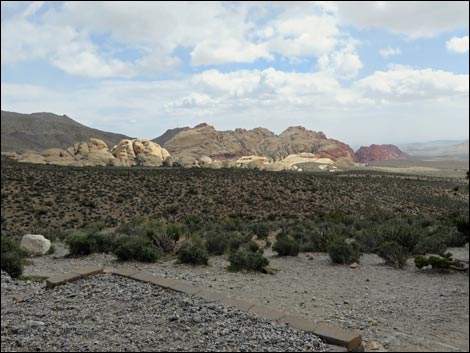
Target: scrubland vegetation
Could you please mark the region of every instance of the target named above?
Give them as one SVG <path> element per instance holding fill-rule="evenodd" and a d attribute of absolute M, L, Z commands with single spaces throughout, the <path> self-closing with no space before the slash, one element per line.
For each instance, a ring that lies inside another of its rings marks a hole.
<path fill-rule="evenodd" d="M 273 173 L 248 170 L 213 170 L 94 168 L 77 168 L 20 164 L 2 161 L 2 268 L 11 273 L 21 273 L 23 253 L 17 249 L 16 241 L 25 233 L 39 233 L 53 241 L 65 241 L 72 256 L 82 256 L 97 252 L 112 253 L 121 261 L 133 260 L 151 262 L 170 257 L 191 265 L 208 265 L 211 256 L 227 255 L 230 272 L 243 270 L 266 272 L 270 262 L 263 256 L 263 248 L 271 247 L 280 256 L 296 256 L 301 252 L 328 252 L 333 264 L 360 262 L 361 253 L 374 253 L 383 258 L 385 263 L 396 268 L 403 268 L 410 257 L 415 257 L 419 268 L 430 265 L 434 268 L 460 268 L 446 253 L 447 248 L 463 246 L 469 241 L 468 186 L 462 181 L 365 172 L 323 173 Z"/>

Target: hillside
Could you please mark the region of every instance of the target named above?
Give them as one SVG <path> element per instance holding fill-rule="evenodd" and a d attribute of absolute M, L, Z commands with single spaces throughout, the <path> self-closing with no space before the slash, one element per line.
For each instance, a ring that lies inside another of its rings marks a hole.
<path fill-rule="evenodd" d="M 40 113 L 24 114 L 5 111 L 1 110 L 1 152 L 12 151 L 20 152 L 29 151 L 34 151 L 38 152 L 50 148 L 66 148 L 76 143 L 94 138 L 100 139 L 106 142 L 109 146 L 113 146 L 123 139 L 129 139 L 124 135 L 107 132 L 85 126 L 77 122 L 65 115 L 60 116 L 52 113 Z"/>

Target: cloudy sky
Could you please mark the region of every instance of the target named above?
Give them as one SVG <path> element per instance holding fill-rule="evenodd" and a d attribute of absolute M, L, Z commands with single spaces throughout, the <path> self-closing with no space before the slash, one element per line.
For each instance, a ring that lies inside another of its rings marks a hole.
<path fill-rule="evenodd" d="M 469 126 L 469 2 L 248 2 L 157 2 L 19 2 L 1 1 L 1 109 L 26 113 L 44 111 L 67 115 L 88 126 L 138 137 L 154 138 L 170 128 L 206 122 L 220 129 L 266 127 L 278 133 L 291 125 L 302 125 L 354 145 L 376 143 L 400 143 L 442 139 L 467 139 Z"/>

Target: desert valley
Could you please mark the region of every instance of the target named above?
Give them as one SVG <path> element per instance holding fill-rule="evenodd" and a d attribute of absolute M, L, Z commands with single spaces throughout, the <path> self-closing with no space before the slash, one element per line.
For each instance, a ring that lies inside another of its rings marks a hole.
<path fill-rule="evenodd" d="M 109 1 L 1 1 L 1 352 L 469 352 L 469 335 L 469 3 L 464 1 L 293 1 L 129 2 Z"/>

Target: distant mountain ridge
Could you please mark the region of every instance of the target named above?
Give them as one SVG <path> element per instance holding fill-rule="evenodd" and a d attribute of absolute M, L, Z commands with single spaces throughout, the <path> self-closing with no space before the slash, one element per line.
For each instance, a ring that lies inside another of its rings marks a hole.
<path fill-rule="evenodd" d="M 24 114 L 6 111 L 1 110 L 1 152 L 14 151 L 19 152 L 32 151 L 39 152 L 49 148 L 66 148 L 79 142 L 95 138 L 105 141 L 108 145 L 113 146 L 123 139 L 128 139 L 129 137 L 125 135 L 102 131 L 97 129 L 90 128 L 77 122 L 65 115 L 60 116 L 52 113 L 40 113 Z"/>
<path fill-rule="evenodd" d="M 469 140 L 463 141 L 441 140 L 439 141 L 433 141 L 422 143 L 417 143 L 404 145 L 403 148 L 409 155 L 413 157 L 426 158 L 444 158 L 469 159 Z"/>
<path fill-rule="evenodd" d="M 313 131 L 301 126 L 291 126 L 278 135 L 265 128 L 260 127 L 250 130 L 239 128 L 234 130 L 218 131 L 212 126 L 205 123 L 201 123 L 192 128 L 188 127 L 169 129 L 162 135 L 152 140 L 169 151 L 174 160 L 180 160 L 183 165 L 190 165 L 204 157 L 208 157 L 213 161 L 235 160 L 245 156 L 263 156 L 274 162 L 282 160 L 288 156 L 302 154 L 312 154 L 317 158 L 329 159 L 338 163 L 350 165 L 358 161 L 404 158 L 407 156 L 397 147 L 392 145 L 375 145 L 364 147 L 356 152 L 346 143 L 328 137 L 322 132 Z M 65 149 L 78 143 L 92 139 L 102 140 L 111 148 L 122 140 L 131 139 L 127 136 L 90 128 L 79 123 L 65 115 L 60 116 L 52 113 L 42 113 L 24 114 L 1 111 L 1 146 L 2 152 L 14 151 L 19 153 L 28 151 L 39 152 L 49 149 Z M 371 158 L 362 156 L 366 149 L 375 156 Z"/>

